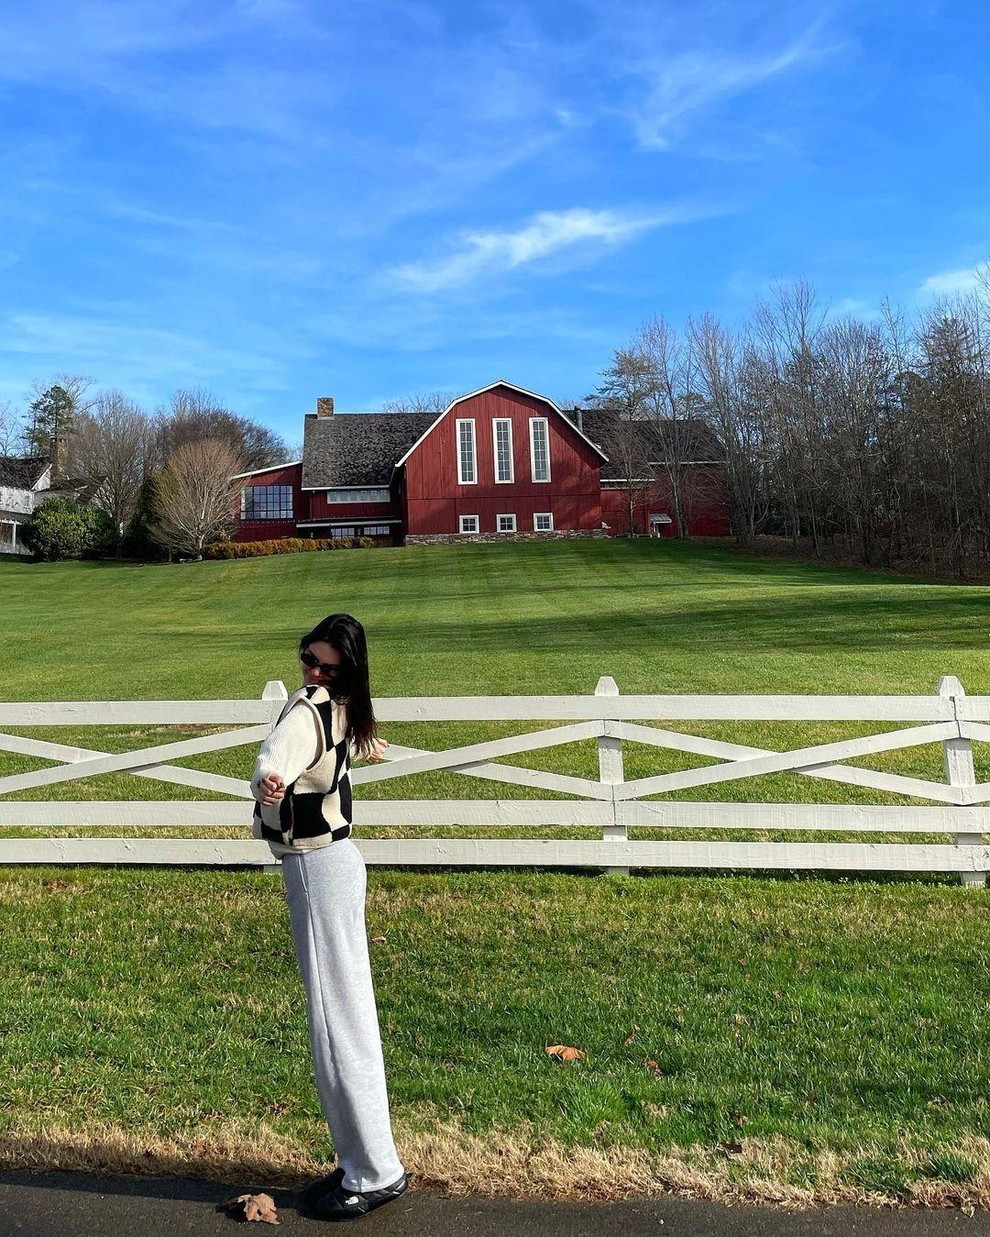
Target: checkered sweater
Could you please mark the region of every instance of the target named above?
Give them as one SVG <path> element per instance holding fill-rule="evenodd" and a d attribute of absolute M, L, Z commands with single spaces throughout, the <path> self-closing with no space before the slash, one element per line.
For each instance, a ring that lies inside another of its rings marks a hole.
<path fill-rule="evenodd" d="M 324 687 L 302 687 L 289 698 L 275 728 L 261 746 L 251 780 L 252 795 L 259 799 L 261 779 L 277 773 L 285 782 L 286 794 L 279 804 L 255 807 L 253 836 L 267 840 L 274 855 L 279 856 L 328 845 L 350 835 L 352 804 L 350 781 L 351 750 L 348 743 L 346 705 L 333 701 Z"/>

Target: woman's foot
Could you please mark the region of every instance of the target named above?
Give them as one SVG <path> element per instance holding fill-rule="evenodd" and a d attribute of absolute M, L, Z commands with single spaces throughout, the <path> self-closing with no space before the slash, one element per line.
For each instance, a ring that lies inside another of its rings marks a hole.
<path fill-rule="evenodd" d="M 299 1204 L 305 1208 L 311 1208 L 323 1197 L 341 1184 L 344 1176 L 344 1168 L 338 1167 L 329 1174 L 312 1182 L 299 1193 Z"/>
<path fill-rule="evenodd" d="M 317 1218 L 333 1221 L 344 1221 L 356 1219 L 399 1198 L 408 1189 L 408 1176 L 404 1172 L 401 1178 L 390 1186 L 377 1190 L 365 1192 L 357 1192 L 346 1189 L 342 1184 L 342 1171 L 341 1178 L 323 1196 L 309 1206 L 311 1214 Z"/>

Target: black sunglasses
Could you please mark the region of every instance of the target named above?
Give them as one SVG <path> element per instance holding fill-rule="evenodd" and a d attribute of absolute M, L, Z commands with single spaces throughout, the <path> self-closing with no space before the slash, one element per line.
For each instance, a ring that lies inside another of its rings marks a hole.
<path fill-rule="evenodd" d="M 301 662 L 308 667 L 312 669 L 317 670 L 326 677 L 335 677 L 340 674 L 341 666 L 320 662 L 308 649 L 300 650 L 299 658 Z"/>

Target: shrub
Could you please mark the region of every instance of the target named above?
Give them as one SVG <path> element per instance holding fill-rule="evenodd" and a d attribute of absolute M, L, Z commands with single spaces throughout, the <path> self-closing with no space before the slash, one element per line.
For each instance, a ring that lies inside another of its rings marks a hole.
<path fill-rule="evenodd" d="M 372 548 L 379 544 L 372 538 L 360 536 L 345 538 L 286 538 L 249 542 L 220 541 L 212 543 L 204 548 L 204 557 L 218 560 L 241 559 L 291 553 L 323 551 L 354 548 Z"/>
<path fill-rule="evenodd" d="M 117 530 L 107 513 L 98 508 L 83 505 L 68 497 L 50 497 L 43 501 L 23 527 L 24 542 L 39 561 L 57 561 L 87 557 L 99 557 L 114 553 L 120 543 Z"/>

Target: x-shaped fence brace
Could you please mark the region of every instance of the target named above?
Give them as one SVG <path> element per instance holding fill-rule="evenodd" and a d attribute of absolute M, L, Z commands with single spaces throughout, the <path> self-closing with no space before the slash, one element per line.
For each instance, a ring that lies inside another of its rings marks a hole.
<path fill-rule="evenodd" d="M 906 698 L 901 707 L 950 709 L 952 718 L 783 752 L 746 746 L 600 716 L 542 730 L 438 751 L 396 746 L 389 749 L 384 763 L 352 772 L 355 785 L 444 770 L 475 777 L 615 803 L 678 790 L 786 772 L 961 806 L 990 802 L 990 783 L 976 784 L 971 772 L 970 741 L 990 741 L 990 725 L 961 716 L 962 687 L 950 676 L 940 681 L 938 698 Z M 64 762 L 57 766 L 0 778 L 0 796 L 117 771 L 243 798 L 251 798 L 246 781 L 170 765 L 169 760 L 261 742 L 271 730 L 270 721 L 219 733 L 115 754 L 0 733 L 0 750 Z M 591 739 L 600 740 L 599 747 L 616 749 L 620 740 L 720 759 L 726 763 L 621 781 L 621 763 L 610 775 L 603 764 L 601 781 L 496 763 L 500 758 Z M 656 717 L 666 701 L 693 699 L 706 704 L 697 715 L 718 717 L 711 702 L 720 698 L 619 697 L 610 680 L 602 680 L 596 697 L 514 698 L 510 712 L 514 718 L 559 716 L 556 705 L 570 713 L 636 710 Z M 945 743 L 950 784 L 843 765 L 843 761 L 935 742 Z M 852 721 L 857 715 L 849 697 L 725 697 L 730 701 L 749 700 L 745 716 L 807 721 L 838 714 Z M 499 704 L 499 698 L 385 701 L 394 720 L 445 720 L 442 706 L 449 702 L 458 716 L 486 717 L 485 704 Z M 955 748 L 956 759 L 968 757 L 969 767 L 953 769 L 950 755 Z M 870 715 L 870 698 L 864 698 L 859 718 Z M 802 700 L 805 716 L 795 715 L 793 700 Z M 985 700 L 966 700 L 986 712 Z M 731 709 L 728 716 L 740 717 L 740 708 Z"/>

